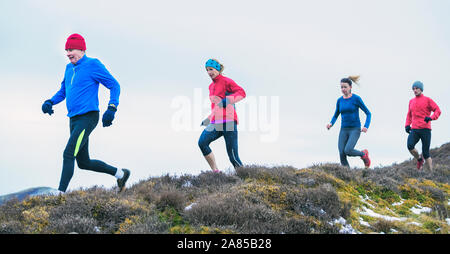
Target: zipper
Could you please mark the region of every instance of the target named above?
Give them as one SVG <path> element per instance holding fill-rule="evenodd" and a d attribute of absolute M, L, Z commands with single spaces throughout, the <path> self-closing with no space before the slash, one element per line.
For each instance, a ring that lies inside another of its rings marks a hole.
<path fill-rule="evenodd" d="M 71 84 L 72 86 L 73 82 L 75 75 L 75 67 L 73 67 L 73 75 L 71 79 Z"/>

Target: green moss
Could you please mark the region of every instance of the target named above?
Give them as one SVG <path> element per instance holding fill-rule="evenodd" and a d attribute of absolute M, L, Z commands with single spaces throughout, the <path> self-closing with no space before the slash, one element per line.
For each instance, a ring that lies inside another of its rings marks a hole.
<path fill-rule="evenodd" d="M 366 194 L 366 192 L 363 186 L 356 186 L 355 188 L 361 196 L 367 195 Z"/>
<path fill-rule="evenodd" d="M 170 207 L 170 208 L 168 207 L 163 211 L 159 213 L 159 219 L 164 222 L 168 222 L 176 226 L 184 224 L 183 218 L 181 216 L 174 208 Z"/>
<path fill-rule="evenodd" d="M 401 198 L 406 199 L 412 199 L 416 200 L 421 203 L 425 202 L 430 199 L 430 198 L 425 195 L 423 191 L 413 186 L 412 186 L 405 185 L 401 187 L 401 195 L 400 193 Z"/>
<path fill-rule="evenodd" d="M 381 188 L 383 189 L 378 189 L 376 193 L 378 194 L 380 198 L 388 202 L 389 203 L 393 203 L 397 202 L 401 200 L 399 195 L 393 191 L 389 189 L 385 188 Z"/>
<path fill-rule="evenodd" d="M 440 227 L 441 226 L 437 223 L 433 221 L 427 221 L 423 223 L 423 227 L 431 231 L 432 232 L 437 232 Z"/>
<path fill-rule="evenodd" d="M 360 219 L 361 217 L 364 221 L 368 222 L 368 223 L 377 221 L 377 219 L 367 215 L 360 215 Z"/>
<path fill-rule="evenodd" d="M 412 213 L 410 209 L 418 204 L 418 202 L 414 200 L 404 200 L 403 204 L 400 205 L 393 208 L 395 212 L 402 216 L 407 216 L 411 214 Z"/>

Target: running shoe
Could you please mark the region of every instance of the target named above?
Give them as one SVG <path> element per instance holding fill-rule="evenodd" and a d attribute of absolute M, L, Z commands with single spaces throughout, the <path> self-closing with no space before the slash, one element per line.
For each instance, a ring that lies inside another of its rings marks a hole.
<path fill-rule="evenodd" d="M 422 156 L 417 160 L 417 168 L 418 170 L 422 170 L 423 168 L 424 160 Z"/>
<path fill-rule="evenodd" d="M 361 158 L 363 161 L 366 168 L 369 168 L 371 163 L 371 161 L 369 157 L 369 153 L 367 149 L 366 149 L 362 151 L 364 154 L 365 155 L 361 156 Z"/>
<path fill-rule="evenodd" d="M 117 183 L 119 188 L 119 193 L 123 191 L 125 188 L 126 183 L 130 175 L 130 171 L 127 169 L 122 169 L 124 173 L 123 177 L 121 179 L 117 179 Z"/>

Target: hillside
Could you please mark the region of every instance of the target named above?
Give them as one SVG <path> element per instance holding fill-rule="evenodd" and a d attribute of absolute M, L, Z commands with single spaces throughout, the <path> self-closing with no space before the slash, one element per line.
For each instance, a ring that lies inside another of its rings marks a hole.
<path fill-rule="evenodd" d="M 49 187 L 33 187 L 35 188 L 31 188 L 14 193 L 9 194 L 0 196 L 0 205 L 1 205 L 9 200 L 14 199 L 20 200 L 20 201 L 25 199 L 29 197 L 42 195 L 49 194 L 56 191 L 58 191 L 54 189 Z"/>
<path fill-rule="evenodd" d="M 121 233 L 276 233 L 305 233 L 309 234 L 342 233 L 408 233 L 449 234 L 449 206 L 450 142 L 431 151 L 435 167 L 433 172 L 418 171 L 410 160 L 387 167 L 371 169 L 348 169 L 335 164 L 318 164 L 301 170 L 289 166 L 265 167 L 254 165 L 244 167 L 232 173 L 220 173 L 204 172 L 198 175 L 169 176 L 153 177 L 135 184 L 122 193 L 117 195 L 116 190 L 97 187 L 77 190 L 58 196 L 34 196 L 21 201 L 17 199 L 10 200 L 0 206 L 0 233 Z"/>

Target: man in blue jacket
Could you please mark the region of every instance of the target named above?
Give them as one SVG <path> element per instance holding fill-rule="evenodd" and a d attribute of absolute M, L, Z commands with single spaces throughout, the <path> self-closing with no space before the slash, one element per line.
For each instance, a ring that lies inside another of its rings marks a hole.
<path fill-rule="evenodd" d="M 76 159 L 79 168 L 88 170 L 110 174 L 116 177 L 120 193 L 124 189 L 126 182 L 130 175 L 129 169 L 120 169 L 109 165 L 101 161 L 90 159 L 88 150 L 89 136 L 96 126 L 99 120 L 99 106 L 98 91 L 100 83 L 110 90 L 110 99 L 107 110 L 103 115 L 102 119 L 103 127 L 107 127 L 111 125 L 119 103 L 120 87 L 119 83 L 115 79 L 98 59 L 86 57 L 86 46 L 84 38 L 78 34 L 73 34 L 69 36 L 65 45 L 66 54 L 70 61 L 66 66 L 64 78 L 61 84 L 60 90 L 50 99 L 45 101 L 42 107 L 42 111 L 50 115 L 54 113 L 52 106 L 57 104 L 66 99 L 66 104 L 70 121 L 70 137 L 63 154 L 63 166 L 61 178 L 58 190 L 65 193 L 74 172 L 74 164 Z"/>

